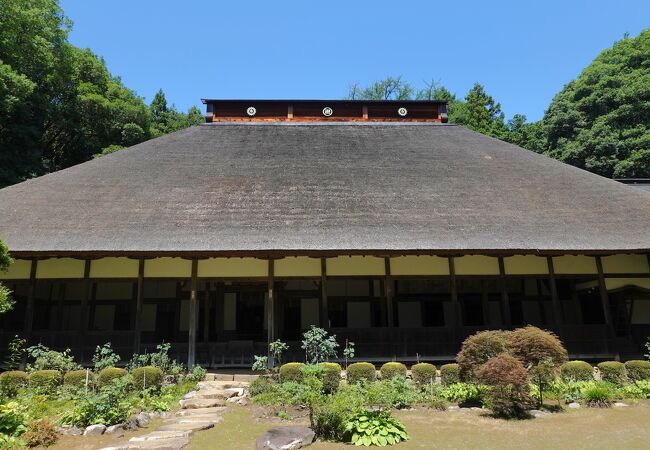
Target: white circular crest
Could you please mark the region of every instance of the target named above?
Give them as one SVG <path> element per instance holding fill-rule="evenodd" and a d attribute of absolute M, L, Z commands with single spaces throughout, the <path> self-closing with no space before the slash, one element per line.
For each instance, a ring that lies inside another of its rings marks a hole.
<path fill-rule="evenodd" d="M 398 112 L 399 116 L 404 117 L 408 114 L 408 112 L 406 108 L 402 107 L 401 106 L 398 110 Z"/>
<path fill-rule="evenodd" d="M 333 113 L 333 109 L 330 107 L 324 107 L 322 111 L 323 115 L 327 117 L 331 116 Z"/>
<path fill-rule="evenodd" d="M 254 116 L 256 113 L 257 112 L 255 107 L 251 106 L 247 108 L 246 112 L 248 116 Z"/>

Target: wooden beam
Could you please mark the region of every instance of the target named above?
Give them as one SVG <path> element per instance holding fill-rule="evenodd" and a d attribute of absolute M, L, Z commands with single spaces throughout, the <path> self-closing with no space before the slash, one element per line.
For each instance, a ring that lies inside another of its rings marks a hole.
<path fill-rule="evenodd" d="M 454 257 L 449 257 L 448 259 L 449 265 L 451 298 L 452 302 L 453 320 L 453 326 L 455 331 L 462 327 L 462 319 L 461 310 L 458 298 L 457 283 L 455 271 Z"/>
<path fill-rule="evenodd" d="M 605 281 L 602 262 L 601 257 L 597 255 L 596 262 L 598 273 L 600 296 L 606 324 L 612 326 L 613 324 L 611 316 L 610 304 Z"/>
<path fill-rule="evenodd" d="M 198 302 L 197 296 L 198 284 L 197 274 L 198 268 L 198 260 L 194 259 L 192 261 L 191 276 L 190 289 L 189 312 L 188 341 L 188 359 L 187 363 L 188 371 L 194 367 L 196 359 L 196 345 Z"/>
<path fill-rule="evenodd" d="M 556 278 L 555 276 L 553 260 L 551 256 L 547 256 L 547 264 L 549 275 L 550 288 L 554 314 L 554 320 L 555 324 L 558 328 L 559 333 L 561 337 L 561 327 L 564 322 L 563 313 L 563 309 L 558 296 L 557 289 Z"/>
<path fill-rule="evenodd" d="M 144 267 L 145 261 L 143 257 L 139 259 L 138 274 L 135 310 L 133 327 L 134 331 L 133 352 L 135 354 L 140 354 L 141 338 L 141 325 L 142 313 L 144 276 Z"/>
<path fill-rule="evenodd" d="M 384 286 L 384 293 L 386 306 L 387 320 L 387 325 L 389 328 L 394 327 L 394 318 L 393 297 L 394 297 L 391 274 L 390 259 L 389 257 L 385 257 L 384 260 L 385 269 Z"/>
<path fill-rule="evenodd" d="M 269 345 L 275 340 L 275 328 L 274 305 L 274 260 L 269 258 L 268 265 L 268 279 L 267 283 L 268 288 L 267 309 L 267 341 Z M 269 347 L 268 356 L 268 364 L 269 368 L 274 367 L 274 360 Z"/>
<path fill-rule="evenodd" d="M 80 342 L 79 348 L 81 349 L 81 360 L 83 364 L 86 356 L 83 351 L 85 344 L 85 339 L 88 329 L 88 305 L 91 292 L 90 270 L 91 260 L 86 260 L 84 268 L 83 289 L 83 295 L 81 299 L 80 329 L 78 342 Z"/>
<path fill-rule="evenodd" d="M 512 320 L 508 292 L 507 294 L 505 279 L 506 281 L 505 266 L 503 257 L 498 257 L 499 266 L 500 274 L 499 281 L 499 285 L 501 292 L 501 308 L 503 316 L 503 324 L 507 327 L 512 326 Z"/>
<path fill-rule="evenodd" d="M 322 328 L 326 329 L 330 328 L 328 308 L 327 287 L 327 279 L 326 258 L 320 258 L 321 266 L 321 276 L 320 285 L 321 289 L 320 308 L 320 324 Z"/>
<path fill-rule="evenodd" d="M 34 301 L 36 282 L 36 275 L 38 260 L 32 258 L 30 269 L 29 287 L 28 290 L 26 311 L 24 329 L 25 338 L 28 346 L 33 344 L 30 341 L 33 329 Z M 20 365 L 22 371 L 25 367 L 26 359 L 27 357 L 25 352 Z"/>

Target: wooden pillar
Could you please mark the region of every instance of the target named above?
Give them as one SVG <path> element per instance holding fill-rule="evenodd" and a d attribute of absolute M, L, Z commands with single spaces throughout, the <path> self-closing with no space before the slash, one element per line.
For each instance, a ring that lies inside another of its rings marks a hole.
<path fill-rule="evenodd" d="M 91 266 L 91 260 L 85 260 L 83 284 L 83 291 L 80 308 L 80 321 L 79 338 L 78 340 L 81 351 L 81 358 L 82 364 L 86 359 L 85 351 L 86 342 L 85 337 L 88 330 L 88 305 L 91 292 L 90 270 Z"/>
<path fill-rule="evenodd" d="M 553 260 L 551 256 L 547 256 L 547 263 L 549 275 L 550 288 L 554 314 L 554 321 L 560 335 L 561 337 L 561 327 L 564 323 L 563 310 L 562 306 L 560 303 L 557 291 L 557 287 L 555 275 L 554 268 Z"/>
<path fill-rule="evenodd" d="M 330 329 L 328 308 L 327 287 L 326 283 L 327 279 L 326 258 L 321 258 L 321 275 L 320 286 L 321 290 L 320 307 L 320 326 L 325 329 Z"/>
<path fill-rule="evenodd" d="M 293 105 L 289 105 L 288 108 L 287 117 L 289 120 L 293 119 L 294 114 L 293 111 Z"/>
<path fill-rule="evenodd" d="M 362 116 L 363 120 L 368 120 L 368 109 L 367 105 L 363 105 L 362 108 Z"/>
<path fill-rule="evenodd" d="M 503 257 L 498 258 L 500 274 L 499 281 L 499 285 L 501 293 L 501 302 L 502 306 L 501 308 L 503 316 L 503 325 L 509 328 L 512 324 L 512 320 L 510 308 L 509 297 L 506 288 L 506 282 L 505 265 Z"/>
<path fill-rule="evenodd" d="M 197 293 L 198 287 L 197 268 L 198 270 L 198 260 L 192 259 L 190 290 L 189 311 L 188 342 L 188 361 L 187 363 L 188 371 L 194 367 L 196 359 L 196 341 L 197 327 L 198 305 Z"/>
<path fill-rule="evenodd" d="M 209 331 L 210 331 L 209 327 L 211 310 L 210 305 L 210 283 L 206 283 L 205 289 L 204 304 L 203 327 L 203 342 L 208 345 L 209 339 Z"/>
<path fill-rule="evenodd" d="M 266 313 L 267 313 L 267 339 L 269 346 L 275 339 L 275 335 L 274 298 L 274 260 L 269 258 L 268 265 L 268 293 Z M 274 367 L 274 360 L 269 347 L 268 356 L 268 364 L 269 368 Z"/>
<path fill-rule="evenodd" d="M 601 257 L 597 255 L 596 259 L 596 263 L 598 272 L 599 285 L 600 289 L 600 296 L 606 324 L 613 327 L 613 322 L 611 316 L 610 304 L 605 281 L 602 262 Z"/>
<path fill-rule="evenodd" d="M 142 314 L 144 279 L 144 268 L 145 260 L 140 257 L 138 269 L 138 275 L 136 297 L 135 311 L 133 325 L 134 333 L 133 354 L 140 354 L 141 338 L 141 324 Z"/>
<path fill-rule="evenodd" d="M 452 324 L 455 330 L 457 330 L 462 327 L 462 319 L 460 303 L 459 304 L 455 269 L 454 258 L 449 256 L 448 260 L 449 264 L 450 279 L 451 295 L 453 316 L 452 320 Z"/>
<path fill-rule="evenodd" d="M 390 262 L 389 256 L 384 258 L 385 267 L 384 288 L 384 292 L 386 305 L 387 321 L 387 326 L 390 328 L 394 327 L 393 289 L 392 282 Z"/>
<path fill-rule="evenodd" d="M 34 259 L 32 261 L 31 259 L 30 274 L 25 318 L 24 331 L 24 338 L 26 339 L 28 347 L 34 344 L 31 341 L 33 327 L 34 305 L 34 300 L 36 284 L 36 275 L 38 260 Z M 27 356 L 24 354 L 19 368 L 24 371 Z"/>

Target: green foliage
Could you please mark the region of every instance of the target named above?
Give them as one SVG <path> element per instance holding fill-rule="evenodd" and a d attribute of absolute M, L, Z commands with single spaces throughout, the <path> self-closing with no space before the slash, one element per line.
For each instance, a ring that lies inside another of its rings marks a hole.
<path fill-rule="evenodd" d="M 127 370 L 131 372 L 135 369 L 140 367 L 151 366 L 157 367 L 162 371 L 164 375 L 178 375 L 183 372 L 183 365 L 174 360 L 169 357 L 169 351 L 172 344 L 164 342 L 156 346 L 157 352 L 141 354 L 134 354 L 131 360 L 127 366 Z"/>
<path fill-rule="evenodd" d="M 92 362 L 93 360 L 94 371 L 98 373 L 105 368 L 110 367 L 114 367 L 121 359 L 119 355 L 115 353 L 112 347 L 110 341 L 102 346 L 97 346 L 93 355 Z"/>
<path fill-rule="evenodd" d="M 27 355 L 34 360 L 32 364 L 28 364 L 27 371 L 31 372 L 39 370 L 56 370 L 62 373 L 65 373 L 69 371 L 79 369 L 81 366 L 75 362 L 70 349 L 67 349 L 63 352 L 59 352 L 52 350 L 41 344 L 36 344 L 38 345 L 27 348 Z"/>
<path fill-rule="evenodd" d="M 459 367 L 461 380 L 466 381 L 476 381 L 476 370 L 491 358 L 503 353 L 508 353 L 510 350 L 509 332 L 500 330 L 491 330 L 487 331 L 480 331 L 466 338 L 456 359 Z"/>
<path fill-rule="evenodd" d="M 54 445 L 57 441 L 59 436 L 53 424 L 47 420 L 39 420 L 28 423 L 27 427 L 27 431 L 20 437 L 24 440 L 28 447 L 48 447 Z"/>
<path fill-rule="evenodd" d="M 127 370 L 121 368 L 109 367 L 105 368 L 97 374 L 97 384 L 100 386 L 106 386 L 111 384 L 113 380 L 118 379 L 125 378 L 128 374 Z"/>
<path fill-rule="evenodd" d="M 126 377 L 118 377 L 107 383 L 102 383 L 99 391 L 95 394 L 84 396 L 78 399 L 73 409 L 64 413 L 61 421 L 62 423 L 82 427 L 95 424 L 100 424 L 111 425 L 123 422 L 128 418 L 131 412 L 131 407 L 128 397 L 128 389 L 130 380 Z M 105 368 L 99 376 L 108 371 L 112 368 Z"/>
<path fill-rule="evenodd" d="M 627 372 L 628 377 L 630 381 L 650 380 L 650 361 L 636 360 L 626 361 L 625 365 Z"/>
<path fill-rule="evenodd" d="M 343 355 L 345 359 L 346 366 L 347 368 L 347 364 L 348 360 L 353 359 L 355 356 L 355 343 L 350 341 L 346 340 L 346 344 L 344 349 L 343 350 Z"/>
<path fill-rule="evenodd" d="M 279 374 L 281 382 L 293 381 L 297 382 L 301 382 L 303 379 L 303 373 L 301 369 L 306 365 L 302 363 L 297 363 L 288 363 L 281 366 L 280 369 Z"/>
<path fill-rule="evenodd" d="M 347 99 L 354 100 L 404 100 L 411 99 L 414 93 L 414 89 L 412 85 L 404 81 L 401 76 L 394 77 L 388 76 L 386 79 L 373 82 L 370 86 L 363 88 L 356 84 L 350 86 Z"/>
<path fill-rule="evenodd" d="M 80 370 L 76 370 L 66 373 L 63 380 L 63 384 L 66 386 L 71 386 L 79 388 L 83 388 L 86 387 L 86 370 L 81 368 Z M 92 387 L 94 380 L 95 376 L 92 372 L 88 372 L 88 387 Z"/>
<path fill-rule="evenodd" d="M 0 395 L 7 397 L 14 397 L 18 392 L 18 390 L 28 385 L 29 380 L 29 376 L 25 372 L 21 371 L 8 371 L 0 374 Z"/>
<path fill-rule="evenodd" d="M 273 356 L 275 365 L 277 366 L 281 365 L 282 360 L 282 356 L 285 351 L 290 347 L 285 343 L 278 339 L 278 340 L 274 341 L 269 344 L 269 353 Z"/>
<path fill-rule="evenodd" d="M 366 384 L 366 396 L 365 405 L 378 406 L 388 408 L 404 408 L 412 405 L 417 400 L 417 392 L 404 376 L 398 375 L 388 379 L 384 379 L 374 382 Z"/>
<path fill-rule="evenodd" d="M 57 387 L 61 384 L 62 379 L 61 372 L 57 370 L 38 370 L 31 373 L 29 379 L 29 388 L 39 393 L 48 394 L 55 392 Z"/>
<path fill-rule="evenodd" d="M 386 411 L 365 411 L 356 414 L 346 423 L 346 431 L 351 435 L 350 442 L 358 446 L 371 446 L 369 445 L 381 446 L 392 445 L 410 439 L 403 424 L 398 420 L 394 418 Z"/>
<path fill-rule="evenodd" d="M 588 406 L 593 407 L 610 407 L 612 396 L 612 389 L 607 383 L 599 382 L 593 382 L 586 386 L 581 391 L 581 393 Z"/>
<path fill-rule="evenodd" d="M 348 384 L 355 384 L 359 382 L 373 382 L 376 378 L 376 370 L 374 365 L 370 363 L 366 362 L 358 362 L 349 365 L 347 369 L 347 380 Z"/>
<path fill-rule="evenodd" d="M 434 365 L 427 363 L 419 363 L 411 366 L 411 373 L 412 379 L 416 384 L 421 385 L 427 385 L 435 381 L 436 373 L 436 368 Z"/>
<path fill-rule="evenodd" d="M 557 374 L 556 365 L 550 360 L 542 361 L 530 368 L 528 374 L 530 381 L 536 388 L 536 396 L 538 400 L 538 408 L 541 408 L 543 404 L 543 395 L 544 391 L 549 385 L 555 381 Z"/>
<path fill-rule="evenodd" d="M 191 382 L 198 383 L 196 382 L 204 381 L 207 373 L 207 370 L 203 368 L 199 365 L 194 365 L 185 378 L 186 381 Z"/>
<path fill-rule="evenodd" d="M 461 124 L 471 129 L 490 136 L 500 139 L 506 138 L 507 131 L 504 120 L 504 114 L 501 110 L 501 105 L 492 98 L 479 83 L 475 83 L 468 93 L 465 98 L 465 102 L 456 121 Z"/>
<path fill-rule="evenodd" d="M 252 398 L 258 395 L 272 392 L 276 390 L 277 384 L 273 379 L 267 376 L 260 376 L 250 382 L 249 388 L 249 392 Z"/>
<path fill-rule="evenodd" d="M 619 392 L 622 398 L 627 399 L 645 399 L 650 398 L 650 381 L 646 380 L 644 381 L 638 381 L 634 383 L 625 385 L 619 388 Z"/>
<path fill-rule="evenodd" d="M 320 365 L 323 369 L 322 379 L 323 387 L 323 392 L 326 394 L 331 394 L 337 391 L 339 387 L 341 376 L 342 369 L 340 365 L 336 363 L 324 362 L 326 363 L 320 363 Z"/>
<path fill-rule="evenodd" d="M 330 358 L 336 358 L 337 354 L 336 350 L 339 346 L 336 340 L 336 335 L 329 336 L 326 330 L 311 325 L 311 328 L 303 334 L 303 339 L 301 348 L 305 350 L 307 362 L 314 364 L 328 360 Z"/>
<path fill-rule="evenodd" d="M 389 379 L 398 376 L 406 377 L 407 369 L 405 365 L 399 362 L 387 362 L 381 366 L 380 370 L 381 378 L 384 379 Z"/>
<path fill-rule="evenodd" d="M 160 368 L 151 366 L 146 366 L 142 367 L 139 367 L 133 370 L 132 374 L 132 382 L 135 389 L 140 390 L 151 388 L 153 389 L 157 389 L 161 386 L 164 374 Z"/>
<path fill-rule="evenodd" d="M 593 367 L 588 363 L 584 361 L 576 360 L 564 363 L 561 367 L 561 375 L 562 379 L 566 382 L 577 381 L 588 381 L 593 380 Z"/>
<path fill-rule="evenodd" d="M 503 417 L 525 417 L 530 402 L 529 393 L 528 374 L 521 361 L 513 356 L 504 353 L 490 359 L 478 369 L 476 374 L 481 382 L 491 387 L 489 395 L 489 405 L 495 415 Z"/>
<path fill-rule="evenodd" d="M 17 402 L 11 401 L 4 404 L 0 404 L 0 435 L 5 435 L 15 437 L 17 437 L 24 433 L 27 429 L 27 425 L 29 420 L 25 407 Z"/>
<path fill-rule="evenodd" d="M 441 379 L 441 384 L 444 386 L 449 386 L 460 382 L 460 369 L 459 365 L 455 363 L 441 365 L 440 369 Z"/>
<path fill-rule="evenodd" d="M 342 386 L 338 391 L 329 397 L 315 408 L 314 417 L 313 429 L 318 437 L 327 440 L 344 441 L 346 432 L 346 425 L 351 419 L 353 415 L 361 411 L 363 406 L 363 394 L 359 387 L 355 386 Z"/>
<path fill-rule="evenodd" d="M 509 348 L 511 354 L 522 362 L 524 367 L 528 369 L 543 362 L 552 366 L 559 366 L 567 360 L 567 352 L 559 338 L 552 332 L 532 326 L 525 327 L 516 329 L 508 334 Z"/>
<path fill-rule="evenodd" d="M 15 303 L 11 296 L 11 291 L 0 282 L 0 315 L 12 309 Z M 4 242 L 0 238 L 0 272 L 6 271 L 13 261 L 9 253 L 8 248 Z M 2 101 L 3 97 L 2 86 L 2 69 L 4 66 L 0 58 L 0 123 L 2 123 Z M 0 145 L 2 142 L 2 126 L 0 126 Z M 3 170 L 0 166 L 0 184 Z M 0 156 L 0 163 L 2 160 L 2 156 Z"/>
<path fill-rule="evenodd" d="M 487 391 L 487 389 L 482 385 L 458 382 L 444 387 L 441 392 L 442 397 L 451 402 L 457 403 L 460 405 L 482 405 L 483 398 Z"/>
<path fill-rule="evenodd" d="M 616 385 L 620 386 L 627 383 L 628 381 L 626 366 L 623 363 L 615 361 L 609 361 L 600 363 L 596 366 L 600 369 L 601 380 L 612 383 Z"/>
<path fill-rule="evenodd" d="M 251 367 L 251 370 L 255 372 L 267 372 L 268 370 L 268 358 L 269 357 L 265 356 L 254 355 L 254 361 Z"/>
<path fill-rule="evenodd" d="M 6 358 L 4 362 L 5 366 L 9 369 L 16 369 L 19 367 L 23 357 L 26 351 L 25 346 L 27 341 L 16 334 L 8 344 L 7 354 Z"/>

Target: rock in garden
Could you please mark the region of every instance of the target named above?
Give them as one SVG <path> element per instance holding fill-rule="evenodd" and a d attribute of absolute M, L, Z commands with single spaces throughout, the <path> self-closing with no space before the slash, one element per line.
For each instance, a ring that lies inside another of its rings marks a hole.
<path fill-rule="evenodd" d="M 214 427 L 214 423 L 211 421 L 190 421 L 188 422 L 169 422 L 165 425 L 158 428 L 157 431 L 172 431 L 187 432 L 192 433 L 198 431 L 209 429 Z"/>
<path fill-rule="evenodd" d="M 74 426 L 65 426 L 63 427 L 57 427 L 56 431 L 61 434 L 63 435 L 74 436 L 79 436 L 83 434 L 83 430 L 81 428 Z"/>
<path fill-rule="evenodd" d="M 447 410 L 452 411 L 459 411 L 460 409 L 460 407 L 456 405 L 452 405 L 448 407 Z"/>
<path fill-rule="evenodd" d="M 221 398 L 210 399 L 204 398 L 192 398 L 194 399 L 182 400 L 179 402 L 182 409 L 189 409 L 206 408 L 225 405 L 225 399 Z"/>
<path fill-rule="evenodd" d="M 550 416 L 550 413 L 548 412 L 543 411 L 535 409 L 528 411 L 530 415 L 536 418 L 542 418 Z"/>
<path fill-rule="evenodd" d="M 620 402 L 616 402 L 612 405 L 615 407 L 627 407 L 628 405 L 624 403 Z"/>
<path fill-rule="evenodd" d="M 142 412 L 135 416 L 135 417 L 138 427 L 139 427 L 143 428 L 148 426 L 150 422 L 151 418 L 149 414 L 144 412 Z"/>
<path fill-rule="evenodd" d="M 573 403 L 569 403 L 568 407 L 572 409 L 578 409 L 582 406 L 580 404 L 576 402 L 571 402 Z"/>
<path fill-rule="evenodd" d="M 125 425 L 123 423 L 121 424 L 112 425 L 106 428 L 105 433 L 108 434 L 116 434 L 123 433 L 124 431 L 124 427 Z"/>
<path fill-rule="evenodd" d="M 138 425 L 138 423 L 136 417 L 132 417 L 128 419 L 127 420 L 124 424 L 124 428 L 127 430 L 135 430 L 139 428 Z"/>
<path fill-rule="evenodd" d="M 314 441 L 315 434 L 310 428 L 299 426 L 288 426 L 284 427 L 276 427 L 269 430 L 256 439 L 256 450 L 291 450 L 301 448 L 309 445 Z"/>
<path fill-rule="evenodd" d="M 217 407 L 201 408 L 180 410 L 175 414 L 178 416 L 191 416 L 202 415 L 219 414 L 227 410 L 227 408 L 222 406 Z"/>
<path fill-rule="evenodd" d="M 84 432 L 84 436 L 91 436 L 102 435 L 106 430 L 106 426 L 102 424 L 97 424 L 95 425 L 91 425 L 87 427 L 86 428 Z"/>

